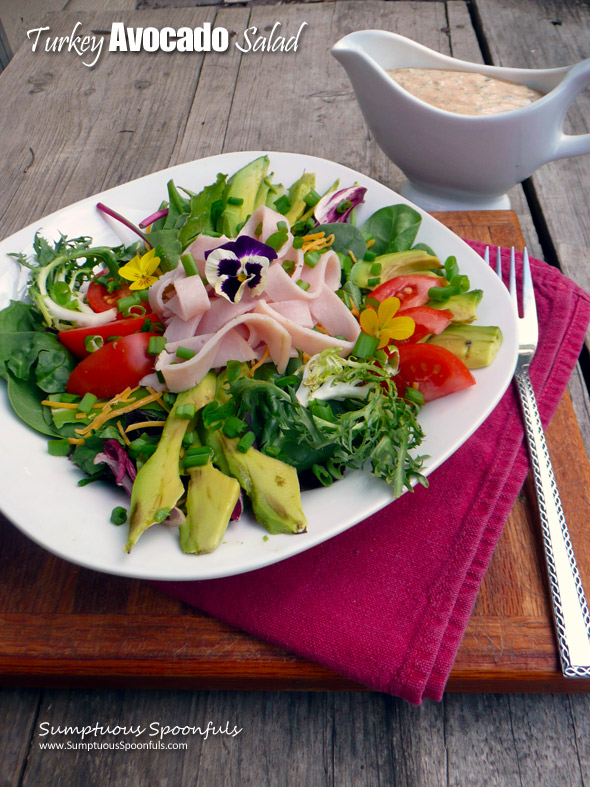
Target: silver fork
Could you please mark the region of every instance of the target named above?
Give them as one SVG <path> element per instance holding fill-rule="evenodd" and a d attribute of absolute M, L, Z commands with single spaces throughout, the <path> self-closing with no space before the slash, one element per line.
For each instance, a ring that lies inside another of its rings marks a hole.
<path fill-rule="evenodd" d="M 565 518 L 528 370 L 536 350 L 538 339 L 538 326 L 534 292 L 527 249 L 523 251 L 523 277 L 522 284 L 523 318 L 518 317 L 515 264 L 515 251 L 512 247 L 509 283 L 509 290 L 517 317 L 519 349 L 514 379 L 519 393 L 533 473 L 540 516 L 552 604 L 562 672 L 566 677 L 590 677 L 590 615 Z M 501 251 L 497 248 L 496 272 L 502 280 Z M 489 263 L 489 249 L 486 249 L 485 260 Z"/>

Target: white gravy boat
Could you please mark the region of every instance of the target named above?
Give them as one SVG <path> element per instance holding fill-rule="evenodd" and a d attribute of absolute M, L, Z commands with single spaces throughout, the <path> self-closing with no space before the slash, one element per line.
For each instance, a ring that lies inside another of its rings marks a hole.
<path fill-rule="evenodd" d="M 376 30 L 365 30 L 347 35 L 334 45 L 332 53 L 348 74 L 364 117 L 379 146 L 408 178 L 400 190 L 404 196 L 427 210 L 480 209 L 504 209 L 510 207 L 507 191 L 548 161 L 590 152 L 590 134 L 572 136 L 563 133 L 563 122 L 573 98 L 590 82 L 590 57 L 574 66 L 537 70 L 488 66 L 455 59 L 436 52 L 397 34 Z M 387 74 L 386 70 L 406 67 L 434 68 L 475 72 L 531 87 L 545 94 L 542 98 L 522 108 L 484 116 L 456 114 L 430 105 L 408 93 Z"/>

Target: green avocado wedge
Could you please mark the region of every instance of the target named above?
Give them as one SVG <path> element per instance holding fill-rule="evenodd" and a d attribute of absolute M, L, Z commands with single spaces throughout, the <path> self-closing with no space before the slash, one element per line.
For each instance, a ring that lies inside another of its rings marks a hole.
<path fill-rule="evenodd" d="M 179 394 L 163 428 L 162 436 L 155 451 L 138 472 L 133 485 L 131 498 L 129 535 L 125 550 L 129 553 L 143 532 L 154 524 L 163 521 L 184 493 L 184 486 L 180 476 L 180 454 L 183 438 L 192 420 L 178 415 L 178 408 L 184 405 L 193 405 L 196 413 L 215 397 L 215 374 L 209 373 L 197 386 Z"/>

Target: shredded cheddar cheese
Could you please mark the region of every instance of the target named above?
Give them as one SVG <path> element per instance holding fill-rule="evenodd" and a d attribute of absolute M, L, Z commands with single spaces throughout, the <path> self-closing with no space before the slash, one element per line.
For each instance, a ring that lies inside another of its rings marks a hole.
<path fill-rule="evenodd" d="M 266 346 L 263 354 L 260 359 L 251 365 L 249 372 L 250 376 L 253 376 L 254 372 L 265 362 L 269 355 L 269 351 L 268 346 Z"/>
<path fill-rule="evenodd" d="M 83 428 L 74 431 L 82 436 L 87 436 L 93 431 L 98 429 L 111 418 L 119 416 L 157 400 L 160 394 L 156 392 L 133 402 L 127 405 L 113 409 L 112 404 L 116 402 L 127 401 L 121 394 L 106 404 L 101 413 L 97 414 L 90 424 Z M 131 389 L 126 389 L 127 393 Z"/>
<path fill-rule="evenodd" d="M 303 243 L 302 250 L 305 254 L 310 251 L 318 251 L 322 249 L 330 247 L 333 243 L 335 238 L 334 234 L 331 234 L 325 238 L 325 233 L 323 232 L 314 233 L 309 235 L 303 236 Z"/>
<path fill-rule="evenodd" d="M 163 427 L 167 421 L 145 420 L 147 421 L 135 423 L 130 425 L 125 429 L 125 433 L 129 432 L 136 429 L 153 427 Z"/>
<path fill-rule="evenodd" d="M 120 421 L 117 421 L 117 428 L 125 444 L 128 446 L 130 445 L 130 441 L 125 433 L 125 431 Z"/>

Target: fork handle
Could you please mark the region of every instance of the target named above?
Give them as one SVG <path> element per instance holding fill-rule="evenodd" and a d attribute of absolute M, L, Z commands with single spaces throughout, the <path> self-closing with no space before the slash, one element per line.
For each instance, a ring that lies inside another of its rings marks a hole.
<path fill-rule="evenodd" d="M 590 615 L 561 503 L 534 392 L 527 368 L 520 367 L 514 375 L 520 397 L 532 465 L 541 523 L 552 604 L 562 671 L 566 677 L 590 677 Z"/>

